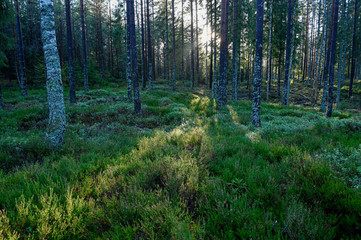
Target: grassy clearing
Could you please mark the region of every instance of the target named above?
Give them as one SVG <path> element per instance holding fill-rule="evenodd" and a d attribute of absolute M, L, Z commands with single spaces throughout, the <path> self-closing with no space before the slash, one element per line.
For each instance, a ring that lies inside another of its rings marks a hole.
<path fill-rule="evenodd" d="M 337 111 L 333 119 L 327 119 L 316 109 L 295 106 L 283 107 L 277 104 L 263 104 L 262 109 L 263 128 L 255 129 L 250 126 L 251 103 L 247 101 L 232 102 L 227 108 L 217 110 L 215 102 L 204 95 L 201 89 L 197 94 L 170 92 L 161 88 L 151 92 L 142 92 L 143 112 L 140 116 L 132 112 L 133 104 L 126 101 L 126 91 L 110 87 L 105 90 L 94 90 L 87 93 L 80 92 L 77 105 L 67 105 L 67 129 L 64 148 L 59 152 L 50 152 L 43 143 L 47 112 L 44 92 L 40 90 L 30 91 L 30 97 L 20 98 L 12 91 L 4 92 L 8 108 L 0 113 L 0 238 L 11 239 L 25 238 L 36 239 L 103 239 L 108 238 L 131 239 L 141 238 L 174 239 L 232 239 L 236 238 L 271 239 L 313 239 L 360 238 L 361 218 L 361 117 L 358 113 Z"/>

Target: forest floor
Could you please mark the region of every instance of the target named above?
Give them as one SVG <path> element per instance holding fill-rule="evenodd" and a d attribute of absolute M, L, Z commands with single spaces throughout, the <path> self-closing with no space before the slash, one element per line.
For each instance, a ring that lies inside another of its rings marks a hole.
<path fill-rule="evenodd" d="M 316 108 L 297 106 L 284 107 L 276 103 L 262 104 L 262 128 L 255 129 L 251 125 L 251 102 L 247 100 L 230 102 L 226 108 L 218 109 L 206 90 L 199 88 L 192 93 L 172 92 L 163 87 L 141 93 L 143 113 L 135 116 L 132 103 L 127 101 L 125 88 L 110 87 L 78 93 L 78 103 L 70 105 L 66 98 L 67 128 L 63 149 L 57 152 L 48 150 L 44 142 L 47 119 L 46 92 L 42 90 L 30 90 L 28 97 L 19 97 L 17 91 L 8 90 L 4 92 L 6 108 L 0 111 L 0 238 L 61 239 L 248 239 L 322 239 L 361 238 L 361 114 L 355 109 L 338 110 L 328 119 Z"/>

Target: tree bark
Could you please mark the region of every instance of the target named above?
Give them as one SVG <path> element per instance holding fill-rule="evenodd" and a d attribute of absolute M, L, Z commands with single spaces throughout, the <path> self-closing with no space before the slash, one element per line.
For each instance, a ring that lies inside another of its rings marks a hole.
<path fill-rule="evenodd" d="M 348 97 L 351 98 L 353 91 L 353 85 L 355 74 L 355 62 L 356 44 L 356 35 L 357 17 L 357 8 L 358 0 L 355 0 L 354 18 L 353 32 L 352 49 L 351 66 L 351 72 L 350 81 L 349 92 Z"/>
<path fill-rule="evenodd" d="M 329 85 L 329 90 L 328 105 L 326 117 L 330 117 L 332 116 L 333 106 L 334 96 L 333 98 L 334 86 L 334 67 L 336 59 L 336 44 L 337 36 L 338 16 L 339 0 L 333 0 L 333 6 L 334 10 L 333 15 L 333 23 L 331 26 L 333 27 L 332 34 L 331 50 L 330 57 L 330 64 Z"/>
<path fill-rule="evenodd" d="M 149 89 L 152 90 L 153 90 L 153 70 L 152 55 L 152 51 L 151 34 L 150 22 L 149 5 L 149 0 L 147 0 L 147 30 L 148 54 L 148 73 Z"/>
<path fill-rule="evenodd" d="M 292 16 L 292 0 L 288 0 L 288 12 L 287 32 L 286 49 L 286 53 L 285 70 L 285 74 L 283 91 L 282 102 L 283 105 L 288 105 L 288 100 L 287 94 L 288 96 L 289 81 L 288 81 L 290 73 L 289 70 L 290 63 L 291 47 L 291 36 Z"/>
<path fill-rule="evenodd" d="M 272 69 L 271 61 L 272 49 L 272 22 L 273 4 L 273 0 L 271 2 L 270 12 L 269 35 L 269 44 L 268 59 L 268 63 L 267 82 L 267 102 L 269 101 L 270 89 L 271 85 Z"/>
<path fill-rule="evenodd" d="M 20 88 L 22 96 L 27 96 L 27 84 L 26 71 L 24 55 L 24 49 L 23 44 L 22 33 L 20 17 L 19 4 L 18 0 L 15 0 L 16 20 L 16 24 L 18 43 L 18 50 L 19 62 L 20 82 Z"/>
<path fill-rule="evenodd" d="M 165 56 L 166 74 L 166 83 L 168 88 L 169 86 L 169 39 L 168 22 L 168 0 L 165 0 L 165 16 L 166 24 L 166 37 L 165 52 Z M 172 2 L 172 8 L 173 6 L 173 0 Z"/>
<path fill-rule="evenodd" d="M 72 34 L 70 4 L 70 0 L 65 0 L 66 16 L 67 36 L 67 41 L 68 57 L 68 61 L 69 81 L 69 85 L 70 103 L 76 103 L 75 82 L 74 70 L 73 49 L 73 43 L 72 38 L 73 40 Z"/>
<path fill-rule="evenodd" d="M 261 92 L 262 70 L 262 65 L 263 43 L 263 28 L 264 6 L 264 0 L 257 0 L 257 14 L 256 37 L 256 48 L 255 52 L 254 73 L 254 85 L 253 94 L 252 117 L 252 125 L 256 127 L 261 127 L 261 118 L 260 114 L 261 108 Z"/>
<path fill-rule="evenodd" d="M 193 0 L 190 0 L 190 4 L 191 20 L 191 53 L 191 88 L 193 91 L 194 87 L 194 76 L 195 72 L 194 65 L 194 35 L 193 18 Z"/>
<path fill-rule="evenodd" d="M 134 101 L 134 107 L 135 113 L 140 114 L 141 112 L 141 105 L 139 89 L 138 68 L 137 54 L 136 43 L 135 23 L 134 8 L 134 0 L 127 0 L 127 14 L 130 18 L 128 22 L 129 24 L 130 34 L 130 46 L 131 50 L 132 68 L 133 83 Z"/>
<path fill-rule="evenodd" d="M 144 32 L 144 16 L 143 11 L 144 13 L 143 6 L 143 0 L 140 0 L 141 6 L 141 43 L 142 41 L 141 45 L 142 49 L 141 48 L 142 60 L 142 80 L 143 88 L 146 88 L 146 77 L 145 72 L 146 74 L 146 67 L 145 69 L 146 64 L 145 53 L 145 42 L 144 37 L 145 39 Z"/>
<path fill-rule="evenodd" d="M 174 0 L 172 0 L 172 42 L 173 60 L 173 91 L 177 90 L 176 89 L 176 70 L 175 53 L 175 13 L 174 4 Z"/>
<path fill-rule="evenodd" d="M 216 36 L 217 26 L 217 0 L 214 0 L 214 23 L 213 21 L 214 27 L 214 47 L 213 52 L 214 56 L 213 71 L 213 76 L 212 93 L 212 98 L 217 98 L 218 85 L 217 78 L 217 40 Z"/>
<path fill-rule="evenodd" d="M 233 63 L 232 82 L 232 98 L 233 100 L 237 100 L 237 95 L 238 91 L 237 86 L 238 88 L 238 57 L 237 55 L 238 51 L 237 47 L 238 43 L 237 38 L 237 1 L 235 0 L 233 0 Z"/>
<path fill-rule="evenodd" d="M 58 51 L 56 45 L 56 40 L 54 20 L 54 12 L 52 0 L 40 0 L 41 26 L 42 38 L 47 77 L 47 90 L 49 114 L 49 121 L 47 130 L 46 139 L 50 147 L 54 149 L 58 149 L 62 146 L 66 125 L 65 105 L 64 104 L 63 88 L 62 84 L 60 63 Z"/>
<path fill-rule="evenodd" d="M 127 61 L 126 70 L 127 88 L 127 92 L 128 100 L 131 101 L 133 100 L 132 95 L 132 69 L 131 71 L 132 66 L 131 61 L 132 61 L 131 56 L 131 22 L 130 18 L 131 18 L 128 4 L 128 0 L 126 0 L 127 12 L 126 10 L 127 20 L 127 34 L 126 38 L 127 48 Z"/>
<path fill-rule="evenodd" d="M 84 9 L 83 4 L 83 0 L 80 0 L 81 21 L 82 40 L 83 65 L 84 79 L 84 89 L 85 91 L 89 91 L 88 73 L 87 60 L 87 52 L 86 41 L 85 24 Z"/>
<path fill-rule="evenodd" d="M 327 50 L 326 57 L 325 55 L 326 60 L 325 65 L 323 80 L 324 80 L 323 95 L 321 105 L 321 110 L 324 111 L 326 110 L 327 91 L 327 83 L 329 75 L 329 72 L 331 47 L 333 33 L 334 15 L 335 14 L 334 9 L 335 5 L 333 3 L 331 13 L 331 18 L 329 36 Z"/>
<path fill-rule="evenodd" d="M 200 76 L 199 59 L 199 37 L 198 20 L 198 0 L 195 0 L 196 20 L 196 69 L 196 83 L 197 87 L 199 86 Z"/>
<path fill-rule="evenodd" d="M 221 17 L 221 32 L 220 55 L 220 59 L 219 70 L 220 74 L 218 90 L 218 106 L 221 107 L 227 105 L 227 94 L 228 96 L 227 84 L 228 52 L 228 18 L 229 0 L 222 0 Z"/>

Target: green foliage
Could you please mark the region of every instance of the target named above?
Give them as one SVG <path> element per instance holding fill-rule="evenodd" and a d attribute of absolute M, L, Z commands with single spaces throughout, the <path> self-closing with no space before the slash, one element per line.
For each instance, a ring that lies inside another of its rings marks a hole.
<path fill-rule="evenodd" d="M 66 106 L 68 126 L 63 149 L 56 153 L 47 149 L 43 140 L 47 122 L 46 95 L 44 90 L 32 90 L 29 97 L 19 97 L 10 90 L 5 91 L 10 109 L 0 115 L 0 238 L 9 239 L 27 238 L 44 239 L 223 239 L 326 239 L 357 238 L 359 233 L 361 208 L 360 182 L 361 176 L 361 133 L 358 113 L 339 111 L 335 118 L 327 119 L 317 111 L 294 106 L 286 107 L 274 104 L 263 104 L 263 127 L 255 130 L 250 124 L 251 104 L 247 101 L 234 102 L 226 108 L 217 110 L 214 100 L 193 94 L 170 92 L 162 88 L 150 92 L 142 91 L 143 112 L 140 116 L 133 113 L 133 103 L 127 101 L 126 89 L 110 88 L 78 93 L 78 103 Z"/>

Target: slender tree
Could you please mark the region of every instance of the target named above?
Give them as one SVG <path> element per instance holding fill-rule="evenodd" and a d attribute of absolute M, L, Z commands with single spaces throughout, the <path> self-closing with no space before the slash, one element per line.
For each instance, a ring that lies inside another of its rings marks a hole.
<path fill-rule="evenodd" d="M 166 79 L 167 87 L 169 87 L 169 36 L 168 25 L 169 27 L 168 20 L 168 0 L 165 0 L 165 9 L 166 33 L 166 38 L 165 55 L 166 73 Z M 173 6 L 173 1 L 172 3 L 172 8 Z"/>
<path fill-rule="evenodd" d="M 194 87 L 194 76 L 195 72 L 194 65 L 194 35 L 193 18 L 193 0 L 190 0 L 190 4 L 191 20 L 191 53 L 191 87 L 192 91 Z"/>
<path fill-rule="evenodd" d="M 325 58 L 325 65 L 323 78 L 324 84 L 323 89 L 323 93 L 321 105 L 321 110 L 324 111 L 326 110 L 327 90 L 327 84 L 329 75 L 330 65 L 331 46 L 333 33 L 334 16 L 335 12 L 334 10 L 335 6 L 335 4 L 332 5 L 331 14 L 331 18 L 329 34 L 328 42 L 327 51 Z"/>
<path fill-rule="evenodd" d="M 195 65 L 196 73 L 196 85 L 199 86 L 200 76 L 199 59 L 199 36 L 198 19 L 198 0 L 195 0 L 195 4 L 196 18 L 196 51 L 196 67 Z"/>
<path fill-rule="evenodd" d="M 129 17 L 129 22 L 128 20 L 130 32 L 130 46 L 131 50 L 132 68 L 133 83 L 134 101 L 134 109 L 137 114 L 141 113 L 141 105 L 139 89 L 138 70 L 137 52 L 136 45 L 136 40 L 135 23 L 134 4 L 134 0 L 128 0 L 126 1 L 127 5 L 127 14 Z"/>
<path fill-rule="evenodd" d="M 342 81 L 342 74 L 344 74 L 344 69 L 343 64 L 346 56 L 345 48 L 346 50 L 345 42 L 347 31 L 346 17 L 347 7 L 346 0 L 343 0 L 342 20 L 342 36 L 340 54 L 338 64 L 338 75 L 337 79 L 338 83 L 337 91 L 336 104 L 336 108 L 338 108 L 339 107 L 341 91 Z"/>
<path fill-rule="evenodd" d="M 176 70 L 175 53 L 175 13 L 174 4 L 174 0 L 172 0 L 172 52 L 173 58 L 172 56 L 173 62 L 173 91 L 177 90 L 176 89 Z"/>
<path fill-rule="evenodd" d="M 238 71 L 237 73 L 238 67 L 238 61 L 237 63 L 238 58 L 237 54 L 238 52 L 237 47 L 238 43 L 237 38 L 237 0 L 233 0 L 233 63 L 232 82 L 232 98 L 233 100 L 237 100 L 237 95 L 238 91 L 237 86 L 238 88 Z"/>
<path fill-rule="evenodd" d="M 22 96 L 27 96 L 27 84 L 26 69 L 25 64 L 24 51 L 22 35 L 22 29 L 21 25 L 20 16 L 19 4 L 18 0 L 15 0 L 16 19 L 16 23 L 18 50 L 19 65 L 20 77 L 20 88 Z"/>
<path fill-rule="evenodd" d="M 213 75 L 212 94 L 212 98 L 217 98 L 217 91 L 218 87 L 217 76 L 217 38 L 216 34 L 217 28 L 217 0 L 214 0 L 214 6 L 213 4 L 214 10 L 214 22 L 213 20 L 214 27 L 213 32 L 214 30 L 213 51 L 214 56 L 213 69 Z"/>
<path fill-rule="evenodd" d="M 150 20 L 149 7 L 149 0 L 147 0 L 147 38 L 148 56 L 148 73 L 149 89 L 152 90 L 153 90 L 153 70 L 152 55 L 152 51 L 151 32 Z"/>
<path fill-rule="evenodd" d="M 62 146 L 66 125 L 66 120 L 63 90 L 61 75 L 61 70 L 59 56 L 56 44 L 56 40 L 54 18 L 53 0 L 40 0 L 41 26 L 42 38 L 45 62 L 46 66 L 47 86 L 49 117 L 49 121 L 47 130 L 46 139 L 50 147 L 56 149 L 60 148 Z"/>
<path fill-rule="evenodd" d="M 351 74 L 350 79 L 349 92 L 348 97 L 351 98 L 353 89 L 353 85 L 355 74 L 355 65 L 356 59 L 355 61 L 356 47 L 356 38 L 357 14 L 358 0 L 355 0 L 354 15 L 353 33 L 352 48 L 351 67 Z"/>
<path fill-rule="evenodd" d="M 287 96 L 288 92 L 289 84 L 288 78 L 291 73 L 289 72 L 290 68 L 289 69 L 290 64 L 291 46 L 291 36 L 292 16 L 292 0 L 288 0 L 288 6 L 287 31 L 286 50 L 286 54 L 285 71 L 285 75 L 283 91 L 282 102 L 283 105 L 288 105 L 288 100 L 287 102 L 288 97 Z"/>
<path fill-rule="evenodd" d="M 261 92 L 262 70 L 262 66 L 263 44 L 263 28 L 264 6 L 264 0 L 257 0 L 257 13 L 256 36 L 256 48 L 255 52 L 254 73 L 254 85 L 253 94 L 252 117 L 252 125 L 256 127 L 261 127 L 261 119 L 260 115 L 261 107 Z"/>
<path fill-rule="evenodd" d="M 332 28 L 333 26 L 332 32 L 331 30 L 332 34 L 331 40 L 332 38 L 331 46 L 330 59 L 329 88 L 328 105 L 326 117 L 330 117 L 332 116 L 333 106 L 334 96 L 333 98 L 334 92 L 334 67 L 336 60 L 336 46 L 337 34 L 338 16 L 339 0 L 333 0 L 333 4 L 332 8 L 334 9 L 333 12 L 333 23 Z"/>
<path fill-rule="evenodd" d="M 145 41 L 144 24 L 144 19 L 143 0 L 140 0 L 141 6 L 141 43 L 142 65 L 142 82 L 143 88 L 146 88 L 146 66 L 145 49 Z"/>
<path fill-rule="evenodd" d="M 70 5 L 70 0 L 65 0 L 66 16 L 67 36 L 67 40 L 68 60 L 69 82 L 70 103 L 74 103 L 76 102 L 75 83 L 74 66 L 73 53 L 73 38 L 72 33 Z"/>
<path fill-rule="evenodd" d="M 269 101 L 270 89 L 271 86 L 272 70 L 271 58 L 272 54 L 272 24 L 273 4 L 273 0 L 271 2 L 270 10 L 270 14 L 269 31 L 269 40 L 268 49 L 269 47 L 268 54 L 268 60 L 267 81 L 267 102 Z"/>
<path fill-rule="evenodd" d="M 131 51 L 131 28 L 130 17 L 131 19 L 130 13 L 131 12 L 127 10 L 126 12 L 127 20 L 126 30 L 127 32 L 126 38 L 127 48 L 127 61 L 126 70 L 127 88 L 127 92 L 128 100 L 131 101 L 132 101 L 132 77 Z M 128 9 L 128 4 L 127 0 L 126 0 L 126 5 Z"/>
<path fill-rule="evenodd" d="M 181 42 L 182 40 L 181 47 L 181 73 L 183 87 L 185 86 L 185 82 L 184 69 L 184 7 L 184 0 L 181 1 L 182 6 L 181 15 L 182 15 L 181 26 Z"/>
<path fill-rule="evenodd" d="M 221 107 L 227 105 L 227 93 L 228 95 L 227 86 L 227 76 L 228 48 L 228 18 L 229 4 L 229 0 L 222 0 L 221 5 L 222 3 L 221 12 L 221 33 L 220 54 L 220 61 L 219 68 L 220 74 L 218 90 L 218 106 Z"/>
<path fill-rule="evenodd" d="M 83 0 L 80 0 L 80 6 L 81 22 L 82 40 L 82 47 L 83 63 L 84 81 L 84 89 L 85 91 L 89 91 L 88 75 L 87 58 L 87 54 L 86 39 L 85 24 L 84 9 L 83 4 Z"/>

